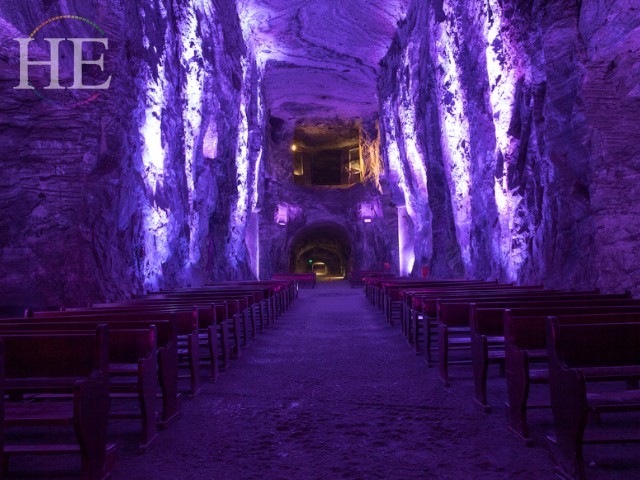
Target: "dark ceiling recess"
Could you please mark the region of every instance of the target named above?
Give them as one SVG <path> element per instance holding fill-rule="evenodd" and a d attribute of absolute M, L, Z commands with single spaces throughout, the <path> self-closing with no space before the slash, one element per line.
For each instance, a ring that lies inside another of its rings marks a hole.
<path fill-rule="evenodd" d="M 343 227 L 332 223 L 318 223 L 302 228 L 294 237 L 291 242 L 290 253 L 290 270 L 296 272 L 310 272 L 314 270 L 314 265 L 321 264 L 326 265 L 326 274 L 333 276 L 344 276 L 350 267 L 352 255 L 351 241 L 348 234 Z M 321 272 L 325 270 L 324 266 L 316 271 Z"/>
<path fill-rule="evenodd" d="M 297 184 L 317 186 L 347 186 L 361 182 L 361 163 L 359 145 L 359 129 L 355 122 L 335 122 L 310 125 L 300 125 L 295 129 L 293 143 L 291 147 L 293 160 L 294 179 Z"/>

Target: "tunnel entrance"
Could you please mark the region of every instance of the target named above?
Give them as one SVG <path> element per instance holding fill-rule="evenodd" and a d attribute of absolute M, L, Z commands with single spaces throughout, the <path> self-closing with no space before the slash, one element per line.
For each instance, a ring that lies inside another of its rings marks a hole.
<path fill-rule="evenodd" d="M 319 280 L 346 276 L 351 264 L 352 247 L 348 234 L 344 228 L 336 224 L 327 222 L 314 224 L 305 227 L 298 232 L 291 241 L 290 252 L 290 271 L 298 273 L 306 273 L 315 272 Z"/>

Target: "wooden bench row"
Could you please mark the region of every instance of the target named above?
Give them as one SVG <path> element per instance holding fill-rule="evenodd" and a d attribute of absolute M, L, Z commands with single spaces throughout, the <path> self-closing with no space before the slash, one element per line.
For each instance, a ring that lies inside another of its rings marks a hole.
<path fill-rule="evenodd" d="M 506 404 L 510 430 L 531 446 L 527 425 L 527 409 L 534 406 L 528 404 L 529 388 L 534 384 L 549 384 L 556 434 L 548 439 L 552 444 L 558 474 L 564 478 L 585 479 L 585 471 L 582 449 L 584 444 L 640 441 L 640 434 L 636 431 L 629 431 L 620 436 L 598 433 L 584 435 L 589 415 L 602 413 L 640 411 L 640 300 L 632 299 L 629 293 L 602 295 L 598 292 L 573 292 L 545 290 L 538 286 L 526 288 L 507 285 L 455 282 L 406 282 L 404 278 L 391 281 L 377 279 L 366 293 L 371 302 L 384 310 L 388 323 L 393 323 L 388 307 L 399 298 L 413 318 L 421 321 L 428 353 L 431 349 L 429 329 L 437 325 L 438 360 L 441 380 L 450 385 L 448 366 L 453 363 L 450 357 L 451 349 L 465 354 L 456 358 L 461 363 L 471 363 L 474 382 L 474 399 L 486 412 L 491 411 L 487 399 L 487 369 L 490 364 L 499 364 L 506 376 L 508 398 Z M 419 322 L 402 321 L 402 330 L 418 354 L 416 332 Z M 591 383 L 615 382 L 604 389 L 586 389 Z"/>
<path fill-rule="evenodd" d="M 285 280 L 294 282 L 297 293 L 298 288 L 304 288 L 306 287 L 315 288 L 316 282 L 316 273 L 314 272 L 312 273 L 280 273 L 272 275 L 272 280 L 280 281 Z"/>
<path fill-rule="evenodd" d="M 22 390 L 17 389 L 16 383 L 0 383 L 10 394 L 5 402 L 6 412 L 0 425 L 0 433 L 5 425 L 22 425 L 23 420 L 12 420 L 13 416 L 32 404 L 47 412 L 58 407 L 72 413 L 64 419 L 43 416 L 41 425 L 70 423 L 76 427 L 77 445 L 11 445 L 6 436 L 1 435 L 3 460 L 6 466 L 8 457 L 20 453 L 80 453 L 83 463 L 83 478 L 103 478 L 108 475 L 113 446 L 105 446 L 102 454 L 100 429 L 94 436 L 90 419 L 86 429 L 77 415 L 77 405 L 95 402 L 97 407 L 102 404 L 100 398 L 51 403 L 43 401 L 50 397 L 60 400 L 63 392 L 71 399 L 71 390 L 56 390 L 51 382 L 44 382 L 38 390 L 29 386 L 29 373 L 13 370 L 17 361 L 26 368 L 51 364 L 51 372 L 62 378 L 75 378 L 69 363 L 77 353 L 72 340 L 64 346 L 32 349 L 16 357 L 11 346 L 17 337 L 26 345 L 46 339 L 85 338 L 91 330 L 98 330 L 107 365 L 102 376 L 106 384 L 106 413 L 96 412 L 95 418 L 139 418 L 141 422 L 140 450 L 145 451 L 157 436 L 156 394 L 159 389 L 162 395 L 162 411 L 159 425 L 165 427 L 180 415 L 178 392 L 179 366 L 184 363 L 190 381 L 189 394 L 194 397 L 199 392 L 199 371 L 203 350 L 208 353 L 213 380 L 217 377 L 218 371 L 229 366 L 229 360 L 240 353 L 250 338 L 270 324 L 287 309 L 294 296 L 291 281 L 256 284 L 240 282 L 197 289 L 158 292 L 126 302 L 54 312 L 26 312 L 26 318 L 1 319 L 0 324 L 0 338 L 4 338 L 8 353 L 5 364 L 9 379 L 13 374 Z M 109 410 L 109 402 L 124 397 L 137 399 L 137 411 Z M 93 390 L 88 388 L 88 399 Z M 47 357 L 46 352 L 56 351 Z M 94 351 L 92 358 L 99 354 Z"/>

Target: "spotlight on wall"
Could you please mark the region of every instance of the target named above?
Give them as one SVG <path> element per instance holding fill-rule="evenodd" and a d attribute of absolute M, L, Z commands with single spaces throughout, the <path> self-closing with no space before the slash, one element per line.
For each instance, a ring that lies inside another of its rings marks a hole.
<path fill-rule="evenodd" d="M 372 223 L 373 219 L 376 218 L 376 210 L 375 206 L 368 202 L 364 202 L 359 205 L 359 216 L 365 224 Z"/>
<path fill-rule="evenodd" d="M 286 226 L 289 218 L 287 205 L 279 204 L 275 211 L 274 218 L 275 222 L 280 226 Z"/>

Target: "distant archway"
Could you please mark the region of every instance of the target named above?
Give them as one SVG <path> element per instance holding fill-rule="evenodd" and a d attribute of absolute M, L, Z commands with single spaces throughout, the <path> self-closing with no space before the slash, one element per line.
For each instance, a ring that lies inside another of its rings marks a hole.
<path fill-rule="evenodd" d="M 289 253 L 290 257 L 290 271 L 297 272 L 309 272 L 316 271 L 317 276 L 345 276 L 352 262 L 352 250 L 351 241 L 345 228 L 333 222 L 320 222 L 306 226 L 296 233 L 290 243 Z M 313 267 L 320 264 L 324 264 L 324 268 Z"/>

